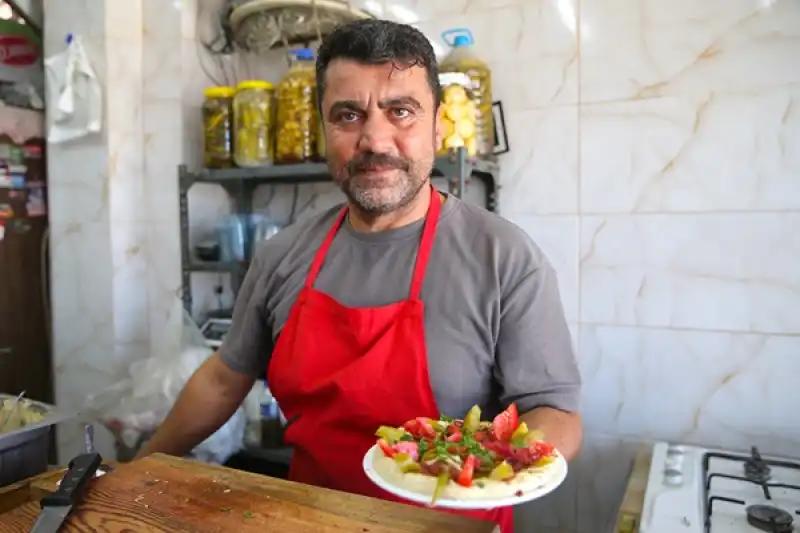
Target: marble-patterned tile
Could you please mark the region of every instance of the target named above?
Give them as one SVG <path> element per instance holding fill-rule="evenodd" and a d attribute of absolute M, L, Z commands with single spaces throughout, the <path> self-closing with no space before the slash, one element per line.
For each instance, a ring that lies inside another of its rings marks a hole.
<path fill-rule="evenodd" d="M 47 21 L 44 26 L 45 38 L 45 51 L 48 47 L 47 43 L 63 42 L 68 33 L 79 34 L 86 37 L 104 37 L 106 33 L 106 0 L 74 0 L 68 3 L 61 0 L 42 0 L 43 10 Z"/>
<path fill-rule="evenodd" d="M 540 216 L 523 215 L 507 217 L 527 232 L 544 253 L 557 272 L 560 295 L 566 317 L 569 322 L 577 322 L 579 318 L 578 257 L 579 248 L 578 233 L 578 217 L 574 215 L 552 216 Z"/>
<path fill-rule="evenodd" d="M 765 453 L 795 455 L 800 443 L 800 424 L 790 406 L 800 405 L 800 391 L 790 383 L 800 370 L 800 338 L 792 336 L 762 335 L 682 330 L 593 326 L 583 324 L 581 328 L 581 369 L 584 382 L 582 412 L 588 433 L 600 432 L 648 439 L 700 444 L 704 446 L 743 449 L 756 444 Z"/>
<path fill-rule="evenodd" d="M 181 97 L 183 76 L 182 61 L 182 54 L 177 52 L 181 49 L 183 39 L 179 36 L 148 36 L 142 52 L 142 68 L 143 72 L 141 81 L 145 98 L 177 99 Z"/>
<path fill-rule="evenodd" d="M 125 41 L 141 40 L 143 24 L 143 4 L 145 0 L 129 0 L 124 2 L 120 2 L 108 1 L 102 2 L 105 9 L 105 36 Z M 93 0 L 93 4 L 98 2 Z"/>
<path fill-rule="evenodd" d="M 129 343 L 135 341 L 149 340 L 148 299 L 147 285 L 149 268 L 145 251 L 148 245 L 147 236 L 142 221 L 112 221 L 110 227 L 113 274 L 114 318 L 115 341 L 119 343 Z"/>
<path fill-rule="evenodd" d="M 584 322 L 606 325 L 629 325 L 759 333 L 800 334 L 800 271 L 797 267 L 800 254 L 800 213 L 740 213 L 736 214 L 698 214 L 587 216 L 581 219 L 581 318 Z"/>
<path fill-rule="evenodd" d="M 183 18 L 187 16 L 196 15 L 196 2 L 202 0 L 141 0 L 142 8 L 142 22 L 140 30 L 145 40 L 161 37 L 170 37 L 179 38 L 183 37 Z"/>
<path fill-rule="evenodd" d="M 178 99 L 162 99 L 154 100 L 148 99 L 143 104 L 143 156 L 144 162 L 143 185 L 147 218 L 149 223 L 172 223 L 177 229 L 179 222 L 178 166 L 185 162 L 182 152 L 184 136 L 183 103 Z"/>
<path fill-rule="evenodd" d="M 745 93 L 770 87 L 774 88 L 800 81 L 800 71 L 796 67 L 800 21 L 800 6 L 793 0 L 764 1 L 760 0 L 680 0 L 666 3 L 655 0 L 584 0 L 581 4 L 581 96 L 583 102 L 611 101 L 683 94 L 693 94 L 705 98 L 711 93 Z"/>
<path fill-rule="evenodd" d="M 47 148 L 48 180 L 49 220 L 53 234 L 78 231 L 84 223 L 108 221 L 109 214 L 108 149 L 98 136 L 76 140 L 68 145 L 52 145 Z"/>
<path fill-rule="evenodd" d="M 520 215 L 573 214 L 578 213 L 578 145 L 579 139 L 577 107 L 571 106 L 528 111 L 505 109 L 506 127 L 510 152 L 499 156 L 500 172 L 500 190 L 499 203 L 500 213 L 509 217 Z"/>
<path fill-rule="evenodd" d="M 581 206 L 584 213 L 674 212 L 780 210 L 800 208 L 800 181 L 796 178 L 800 162 L 800 123 L 800 84 L 738 93 L 713 92 L 705 99 L 672 97 L 582 106 L 580 120 L 581 142 Z"/>
<path fill-rule="evenodd" d="M 454 15 L 441 16 L 424 20 L 414 25 L 429 38 L 440 60 L 449 52 L 449 46 L 442 37 L 442 33 L 448 30 L 460 28 L 465 28 L 470 30 L 475 41 L 474 50 L 476 54 L 491 65 L 498 61 L 506 60 L 512 57 L 526 57 L 521 45 L 525 41 L 524 28 L 523 9 L 519 5 L 492 10 L 477 12 L 470 12 Z M 498 32 L 496 28 L 503 28 L 503 32 Z"/>

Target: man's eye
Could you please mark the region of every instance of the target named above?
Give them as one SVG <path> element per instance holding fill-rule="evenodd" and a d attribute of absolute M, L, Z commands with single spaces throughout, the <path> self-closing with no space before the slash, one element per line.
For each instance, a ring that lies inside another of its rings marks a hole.
<path fill-rule="evenodd" d="M 340 113 L 338 119 L 341 122 L 352 122 L 357 120 L 358 119 L 358 115 L 356 113 L 348 111 L 347 111 Z"/>
<path fill-rule="evenodd" d="M 393 108 L 392 113 L 398 118 L 406 118 L 410 116 L 411 115 L 411 111 L 409 109 L 405 108 Z"/>

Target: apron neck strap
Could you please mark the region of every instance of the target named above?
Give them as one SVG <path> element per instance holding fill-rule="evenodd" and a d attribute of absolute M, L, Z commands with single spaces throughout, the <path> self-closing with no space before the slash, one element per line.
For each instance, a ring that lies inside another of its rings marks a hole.
<path fill-rule="evenodd" d="M 430 189 L 431 198 L 423 228 L 421 239 L 413 273 L 409 297 L 414 300 L 419 298 L 426 269 L 432 248 L 441 210 L 441 197 L 431 184 Z M 326 256 L 339 229 L 344 222 L 349 207 L 345 206 L 339 213 L 334 223 L 317 251 L 305 282 L 305 287 L 311 288 L 316 280 L 324 262 Z"/>

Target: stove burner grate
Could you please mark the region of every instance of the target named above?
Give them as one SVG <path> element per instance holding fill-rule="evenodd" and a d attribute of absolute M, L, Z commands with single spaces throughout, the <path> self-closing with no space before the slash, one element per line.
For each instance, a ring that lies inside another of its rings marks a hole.
<path fill-rule="evenodd" d="M 757 449 L 753 447 L 749 456 L 715 452 L 704 453 L 702 463 L 705 480 L 704 488 L 705 512 L 705 533 L 710 533 L 713 512 L 715 502 L 725 502 L 745 506 L 745 501 L 719 496 L 711 495 L 712 481 L 716 479 L 725 479 L 741 481 L 759 486 L 767 500 L 772 500 L 772 494 L 771 489 L 779 489 L 800 490 L 800 486 L 781 483 L 770 483 L 771 475 L 771 467 L 784 468 L 800 472 L 800 463 L 767 459 L 763 459 Z M 770 533 L 792 533 L 796 530 L 793 525 L 794 519 L 790 513 L 769 505 L 753 505 L 744 508 L 748 523 L 758 530 Z M 720 473 L 709 473 L 709 462 L 715 459 L 742 462 L 744 469 L 744 477 Z M 800 516 L 800 509 L 794 513 Z"/>
<path fill-rule="evenodd" d="M 752 446 L 751 453 L 751 457 L 744 461 L 744 472 L 746 478 L 759 483 L 765 483 L 771 479 L 771 469 L 767 462 L 763 460 L 757 448 Z"/>
<path fill-rule="evenodd" d="M 765 505 L 750 505 L 746 510 L 748 523 L 761 531 L 772 533 L 792 533 L 794 530 L 793 525 L 793 518 L 790 513 L 776 507 Z"/>

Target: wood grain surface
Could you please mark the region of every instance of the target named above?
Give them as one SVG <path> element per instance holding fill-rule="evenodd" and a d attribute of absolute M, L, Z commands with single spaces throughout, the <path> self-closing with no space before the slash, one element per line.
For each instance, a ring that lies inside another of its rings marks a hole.
<path fill-rule="evenodd" d="M 149 533 L 178 532 L 202 533 L 213 532 L 350 533 L 489 533 L 497 530 L 493 524 L 426 509 L 348 494 L 167 456 L 158 455 L 117 467 L 115 471 L 92 482 L 81 504 L 73 511 L 62 531 L 74 533 L 103 532 Z M 28 533 L 39 511 L 38 502 L 28 502 L 0 515 L 0 533 Z"/>

